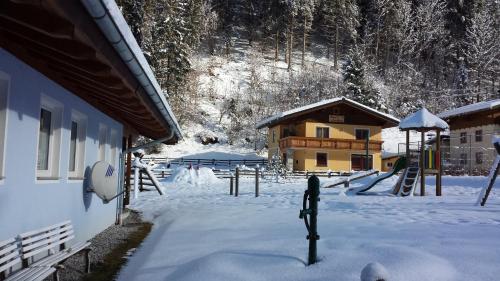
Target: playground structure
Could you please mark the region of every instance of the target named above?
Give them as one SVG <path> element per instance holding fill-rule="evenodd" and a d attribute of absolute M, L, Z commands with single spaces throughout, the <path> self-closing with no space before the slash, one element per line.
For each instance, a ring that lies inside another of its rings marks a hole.
<path fill-rule="evenodd" d="M 494 146 L 497 152 L 497 156 L 496 157 L 493 165 L 491 168 L 488 178 L 488 184 L 484 187 L 480 193 L 480 195 L 477 203 L 481 205 L 482 206 L 484 206 L 492 189 L 499 171 L 500 169 L 500 137 L 494 137 L 493 142 Z"/>
<path fill-rule="evenodd" d="M 378 176 L 366 185 L 359 187 L 350 189 L 350 192 L 361 195 L 372 188 L 378 183 L 395 175 L 402 171 L 398 180 L 391 193 L 398 196 L 409 196 L 414 194 L 418 182 L 420 182 L 420 195 L 425 197 L 425 175 L 428 174 L 436 175 L 436 196 L 441 196 L 442 192 L 441 188 L 442 168 L 440 153 L 440 142 L 436 143 L 437 147 L 435 151 L 425 149 L 425 133 L 429 131 L 436 131 L 437 139 L 440 139 L 440 133 L 448 128 L 448 124 L 424 108 L 402 120 L 399 126 L 400 130 L 406 131 L 406 156 L 400 158 L 396 161 L 392 170 L 385 174 Z M 410 130 L 420 131 L 421 137 L 420 147 L 412 149 L 410 145 Z"/>

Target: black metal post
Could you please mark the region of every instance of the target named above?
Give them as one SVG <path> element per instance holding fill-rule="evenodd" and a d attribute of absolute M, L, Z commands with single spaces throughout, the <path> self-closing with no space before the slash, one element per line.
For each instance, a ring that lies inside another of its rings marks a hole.
<path fill-rule="evenodd" d="M 317 242 L 320 238 L 317 232 L 317 225 L 318 205 L 320 190 L 319 191 L 320 182 L 318 176 L 312 175 L 308 180 L 308 189 L 305 191 L 303 201 L 303 208 L 300 212 L 299 218 L 304 219 L 304 222 L 308 231 L 307 239 L 309 240 L 308 265 L 316 263 L 317 259 Z M 309 200 L 309 208 L 306 208 L 307 202 Z M 309 214 L 310 220 L 307 218 Z"/>
<path fill-rule="evenodd" d="M 235 178 L 235 197 L 238 197 L 239 191 L 239 167 L 236 167 Z"/>
<path fill-rule="evenodd" d="M 230 195 L 233 195 L 233 178 L 235 178 L 231 175 L 229 179 L 230 179 Z"/>
<path fill-rule="evenodd" d="M 259 195 L 259 167 L 257 164 L 257 167 L 255 169 L 255 197 L 258 197 Z"/>

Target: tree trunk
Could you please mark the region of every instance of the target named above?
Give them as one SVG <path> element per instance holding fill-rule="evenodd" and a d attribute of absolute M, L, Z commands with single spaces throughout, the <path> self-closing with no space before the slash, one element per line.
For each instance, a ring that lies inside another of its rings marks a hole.
<path fill-rule="evenodd" d="M 302 65 L 303 68 L 305 63 L 305 58 L 306 42 L 306 32 L 307 20 L 304 16 L 304 20 L 303 35 L 303 40 L 302 57 L 302 61 L 301 63 Z"/>
<path fill-rule="evenodd" d="M 339 27 L 338 23 L 336 23 L 335 30 L 334 48 L 334 66 L 335 70 L 338 70 L 338 49 L 339 31 Z"/>
<path fill-rule="evenodd" d="M 276 31 L 275 46 L 275 60 L 277 63 L 278 59 L 279 53 L 278 54 L 279 50 L 279 30 Z"/>
<path fill-rule="evenodd" d="M 292 63 L 293 49 L 293 17 L 291 23 L 290 28 L 290 32 L 289 53 L 288 69 L 289 71 L 292 67 Z"/>

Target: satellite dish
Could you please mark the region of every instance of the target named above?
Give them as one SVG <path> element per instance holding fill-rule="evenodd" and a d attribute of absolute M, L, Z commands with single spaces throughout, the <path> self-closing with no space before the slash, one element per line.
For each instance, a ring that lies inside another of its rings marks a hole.
<path fill-rule="evenodd" d="M 118 171 L 110 164 L 104 161 L 97 161 L 93 166 L 91 171 L 90 180 L 90 184 L 93 190 L 97 195 L 97 196 L 105 201 L 109 201 L 113 199 L 117 193 L 118 179 Z"/>

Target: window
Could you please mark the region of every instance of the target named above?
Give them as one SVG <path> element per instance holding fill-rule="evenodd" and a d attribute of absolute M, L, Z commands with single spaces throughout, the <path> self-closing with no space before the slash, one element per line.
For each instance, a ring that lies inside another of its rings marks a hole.
<path fill-rule="evenodd" d="M 467 153 L 463 153 L 461 154 L 460 155 L 460 165 L 467 165 Z"/>
<path fill-rule="evenodd" d="M 98 149 L 98 161 L 106 161 L 106 150 L 107 132 L 107 128 L 105 125 L 101 124 L 99 126 L 99 130 Z"/>
<path fill-rule="evenodd" d="M 275 143 L 276 141 L 275 134 L 275 130 L 272 130 L 272 142 Z"/>
<path fill-rule="evenodd" d="M 393 163 L 392 162 L 388 162 L 387 165 L 387 167 L 391 168 L 392 166 L 393 168 Z"/>
<path fill-rule="evenodd" d="M 116 158 L 118 145 L 117 144 L 118 138 L 117 131 L 115 130 L 111 130 L 110 145 L 111 152 L 110 153 L 110 162 L 115 168 L 116 166 Z"/>
<path fill-rule="evenodd" d="M 0 179 L 4 178 L 4 160 L 5 142 L 5 138 L 7 114 L 7 104 L 9 88 L 9 77 L 1 72 L 0 73 Z"/>
<path fill-rule="evenodd" d="M 355 134 L 356 140 L 366 140 L 368 138 L 370 133 L 368 129 L 355 129 Z"/>
<path fill-rule="evenodd" d="M 465 132 L 461 132 L 460 135 L 460 143 L 465 144 L 463 143 L 467 143 L 467 133 Z"/>
<path fill-rule="evenodd" d="M 476 160 L 476 164 L 482 164 L 483 162 L 483 152 L 476 152 L 475 156 Z"/>
<path fill-rule="evenodd" d="M 373 156 L 371 155 L 368 156 L 368 168 L 367 166 L 366 155 L 364 154 L 352 154 L 351 157 L 351 169 L 356 171 L 363 170 L 373 169 Z"/>
<path fill-rule="evenodd" d="M 73 179 L 79 179 L 83 178 L 84 168 L 85 143 L 86 137 L 86 126 L 87 122 L 86 116 L 78 112 L 74 111 L 72 113 L 70 127 L 70 140 L 69 159 L 68 178 Z"/>
<path fill-rule="evenodd" d="M 291 134 L 288 132 L 290 132 L 289 128 L 284 128 L 283 131 L 283 137 L 287 137 Z"/>
<path fill-rule="evenodd" d="M 475 133 L 475 141 L 478 142 L 482 142 L 483 138 L 483 131 L 481 130 L 476 130 Z"/>
<path fill-rule="evenodd" d="M 316 166 L 319 167 L 327 167 L 327 153 L 317 153 L 316 156 Z"/>
<path fill-rule="evenodd" d="M 38 149 L 37 160 L 37 179 L 57 179 L 59 172 L 60 144 L 62 113 L 62 105 L 59 103 L 46 96 L 42 96 L 39 120 Z"/>
<path fill-rule="evenodd" d="M 317 127 L 316 130 L 316 138 L 329 138 L 329 128 L 327 127 Z"/>

